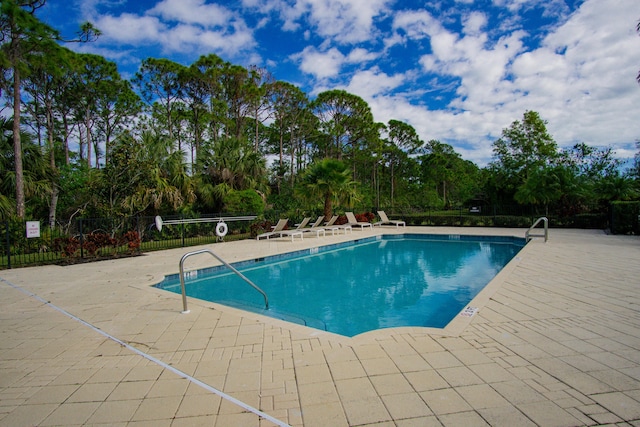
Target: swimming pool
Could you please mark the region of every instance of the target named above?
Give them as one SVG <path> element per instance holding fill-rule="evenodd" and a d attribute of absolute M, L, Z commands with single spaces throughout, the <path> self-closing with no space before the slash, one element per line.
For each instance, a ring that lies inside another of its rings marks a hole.
<path fill-rule="evenodd" d="M 184 273 L 187 296 L 219 303 L 347 336 L 354 336 L 367 331 L 389 327 L 414 326 L 442 328 L 450 322 L 518 252 L 525 244 L 525 239 L 513 237 L 482 237 L 476 236 L 404 234 L 378 236 L 232 264 L 234 267 L 265 291 L 269 298 L 270 308 L 265 311 L 263 296 L 224 266 L 210 268 Z M 181 292 L 178 274 L 168 276 L 156 287 L 177 293 Z"/>

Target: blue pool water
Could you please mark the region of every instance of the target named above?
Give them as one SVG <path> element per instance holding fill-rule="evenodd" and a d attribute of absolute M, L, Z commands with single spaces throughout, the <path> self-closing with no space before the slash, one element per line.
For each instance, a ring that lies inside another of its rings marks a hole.
<path fill-rule="evenodd" d="M 265 310 L 263 296 L 224 266 L 184 273 L 187 296 L 224 304 L 347 336 L 387 327 L 412 326 L 441 328 L 447 325 L 517 253 L 525 245 L 525 240 L 513 237 L 439 236 L 432 235 L 407 234 L 391 236 L 379 236 L 272 257 L 232 264 L 266 293 L 269 299 L 269 310 Z M 179 275 L 172 275 L 156 286 L 177 293 L 181 293 Z"/>

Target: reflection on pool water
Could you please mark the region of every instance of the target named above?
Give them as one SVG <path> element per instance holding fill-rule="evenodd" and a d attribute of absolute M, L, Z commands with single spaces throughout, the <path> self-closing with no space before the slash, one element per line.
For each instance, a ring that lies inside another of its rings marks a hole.
<path fill-rule="evenodd" d="M 263 296 L 224 266 L 185 273 L 185 285 L 188 296 L 231 306 L 351 337 L 372 330 L 389 327 L 412 326 L 441 328 L 446 326 L 492 279 L 518 252 L 525 244 L 525 239 L 513 237 L 442 236 L 436 235 L 406 234 L 389 236 L 379 236 L 261 259 L 237 263 L 232 265 L 267 293 L 269 300 L 269 310 L 265 310 Z M 177 293 L 181 293 L 179 275 L 166 276 L 157 287 Z"/>

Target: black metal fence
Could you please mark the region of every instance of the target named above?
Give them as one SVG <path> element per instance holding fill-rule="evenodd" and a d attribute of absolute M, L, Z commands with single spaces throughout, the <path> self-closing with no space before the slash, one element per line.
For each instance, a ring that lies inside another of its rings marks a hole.
<path fill-rule="evenodd" d="M 3 242 L 0 246 L 0 269 L 12 268 L 33 265 L 74 263 L 134 255 L 150 251 L 214 243 L 220 240 L 215 231 L 221 213 L 193 218 L 179 216 L 163 217 L 164 225 L 159 231 L 154 217 L 144 216 L 120 218 L 79 218 L 56 224 L 51 227 L 43 221 L 35 221 L 39 226 L 38 237 L 28 237 L 29 225 L 26 221 L 0 221 L 0 230 Z M 389 208 L 384 209 L 391 219 L 402 219 L 409 225 L 446 226 L 464 227 L 471 226 L 528 228 L 539 216 L 546 216 L 535 212 L 524 212 L 520 209 L 468 207 L 444 211 L 425 207 L 400 210 Z M 595 213 L 564 216 L 548 215 L 550 227 L 605 229 L 609 227 L 609 213 Z M 259 221 L 226 221 L 229 233 L 224 237 L 225 241 L 249 238 L 285 214 L 275 211 L 265 212 L 266 225 Z M 302 220 L 302 216 L 314 216 L 310 213 L 301 211 L 286 213 L 292 223 Z M 374 208 L 360 208 L 353 212 L 375 212 Z M 226 214 L 222 218 L 236 215 Z M 170 223 L 185 221 L 188 223 Z"/>
<path fill-rule="evenodd" d="M 150 251 L 214 243 L 221 239 L 215 233 L 220 215 L 200 216 L 197 223 L 168 224 L 163 226 L 161 232 L 156 226 L 155 217 L 99 218 L 80 218 L 71 220 L 65 223 L 58 223 L 51 227 L 43 221 L 8 221 L 0 222 L 3 243 L 0 247 L 0 269 L 20 267 L 31 265 L 73 263 L 134 255 Z M 248 237 L 251 223 L 245 221 L 227 221 L 228 233 L 224 238 L 226 241 Z M 165 223 L 186 218 L 175 216 L 162 218 Z M 39 234 L 29 227 L 33 227 L 33 223 L 39 224 Z"/>

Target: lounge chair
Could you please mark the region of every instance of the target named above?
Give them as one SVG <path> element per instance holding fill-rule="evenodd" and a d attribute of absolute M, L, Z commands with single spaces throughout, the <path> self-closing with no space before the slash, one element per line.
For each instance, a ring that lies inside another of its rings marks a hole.
<path fill-rule="evenodd" d="M 270 237 L 279 237 L 290 236 L 293 242 L 295 235 L 299 235 L 302 241 L 303 235 L 302 231 L 298 230 L 287 230 L 283 229 L 287 226 L 288 219 L 280 219 L 272 231 L 263 233 L 257 236 L 257 240 L 260 240 L 262 238 L 266 238 L 268 241 Z"/>
<path fill-rule="evenodd" d="M 348 222 L 349 225 L 358 227 L 362 230 L 366 227 L 373 228 L 373 224 L 368 222 L 358 222 L 355 216 L 352 212 L 345 212 Z"/>
<path fill-rule="evenodd" d="M 259 240 L 263 238 L 269 239 L 269 237 L 274 236 L 285 228 L 288 222 L 288 219 L 280 219 L 274 228 L 269 232 L 262 233 L 258 235 L 257 236 L 257 240 Z"/>
<path fill-rule="evenodd" d="M 391 220 L 389 219 L 384 211 L 377 211 L 378 214 L 381 220 L 382 221 L 375 222 L 374 225 L 395 225 L 397 229 L 401 224 L 405 228 L 406 226 L 406 222 L 402 220 Z"/>
<path fill-rule="evenodd" d="M 321 233 L 323 236 L 327 233 L 324 227 L 320 226 L 324 218 L 324 216 L 319 216 L 318 218 L 310 227 L 304 228 L 301 230 L 305 233 L 309 233 L 314 232 L 316 233 L 316 237 L 319 237 Z"/>
<path fill-rule="evenodd" d="M 311 228 L 319 228 L 321 224 L 324 219 L 324 216 L 322 215 L 320 215 L 317 219 L 310 227 Z"/>
<path fill-rule="evenodd" d="M 352 228 L 350 224 L 347 224 L 335 225 L 336 220 L 338 219 L 338 215 L 334 215 L 323 227 L 325 230 L 329 230 L 332 231 L 332 235 L 335 235 L 337 231 L 339 234 L 340 230 L 343 230 L 345 235 L 348 231 L 352 233 Z"/>
<path fill-rule="evenodd" d="M 301 223 L 296 226 L 296 228 L 297 230 L 304 229 L 310 221 L 312 219 L 309 217 L 305 217 Z"/>

